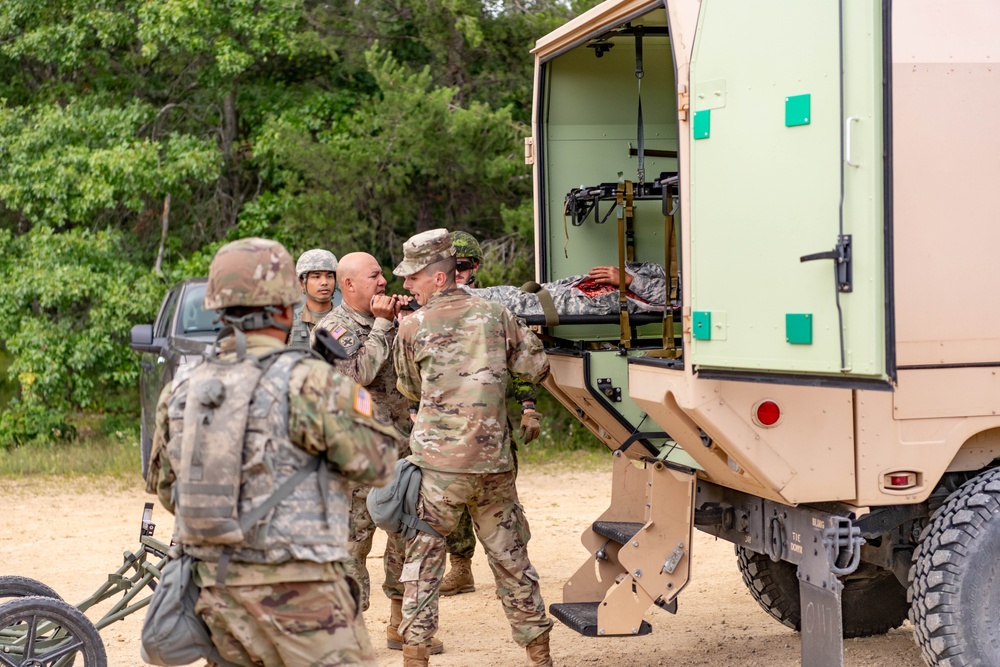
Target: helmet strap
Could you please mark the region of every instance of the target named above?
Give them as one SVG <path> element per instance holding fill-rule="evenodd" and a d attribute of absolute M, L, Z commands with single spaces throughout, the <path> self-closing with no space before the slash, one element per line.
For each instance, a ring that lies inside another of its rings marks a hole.
<path fill-rule="evenodd" d="M 225 323 L 230 325 L 236 329 L 244 332 L 274 327 L 286 333 L 290 333 L 291 327 L 285 324 L 277 322 L 274 318 L 274 315 L 279 314 L 283 311 L 275 306 L 267 306 L 262 309 L 248 313 L 240 317 L 228 315 L 224 312 L 221 315 L 221 320 Z"/>

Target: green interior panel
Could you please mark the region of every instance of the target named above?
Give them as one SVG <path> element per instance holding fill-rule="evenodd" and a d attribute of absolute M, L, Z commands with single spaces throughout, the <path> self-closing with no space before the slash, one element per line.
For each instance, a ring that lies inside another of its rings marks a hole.
<path fill-rule="evenodd" d="M 543 198 L 546 244 L 544 281 L 587 272 L 593 265 L 618 265 L 618 233 L 615 213 L 603 224 L 595 224 L 592 217 L 579 228 L 564 220 L 564 200 L 567 192 L 576 187 L 618 182 L 620 172 L 625 180 L 637 181 L 638 159 L 627 152 L 637 146 L 637 121 L 639 82 L 635 75 L 635 43 L 630 34 L 611 38 L 612 48 L 599 58 L 584 43 L 544 63 L 546 87 L 542 104 L 542 138 Z M 674 71 L 670 42 L 666 34 L 644 36 L 641 92 L 646 150 L 677 150 L 677 125 Z M 637 201 L 634 209 L 635 257 L 637 261 L 665 262 L 664 223 L 660 201 Z M 555 327 L 552 334 L 567 339 L 615 339 L 618 335 L 618 325 Z M 645 156 L 646 183 L 655 180 L 661 172 L 677 172 L 677 158 Z M 632 25 L 666 26 L 666 13 L 661 7 L 634 21 Z M 640 336 L 660 337 L 659 325 L 641 327 Z M 613 203 L 601 202 L 600 212 L 602 217 Z"/>
<path fill-rule="evenodd" d="M 712 109 L 711 140 L 691 143 L 691 283 L 688 287 L 692 312 L 727 312 L 725 340 L 695 338 L 688 351 L 697 368 L 885 378 L 885 353 L 881 139 L 881 57 L 878 7 L 867 3 L 844 3 L 844 60 L 841 64 L 840 4 L 837 0 L 746 2 L 739 0 L 702 0 L 691 68 L 691 97 L 695 113 L 705 108 L 719 80 L 726 81 L 725 106 Z M 862 254 L 853 261 L 853 292 L 839 294 L 845 323 L 840 325 L 832 260 L 800 261 L 801 256 L 833 250 L 841 233 L 852 235 L 852 250 Z M 791 313 L 811 314 L 811 344 L 787 344 L 785 315 Z M 851 146 L 853 155 L 864 156 L 860 170 L 843 166 L 843 114 L 865 118 L 855 124 Z M 841 183 L 844 187 L 843 230 L 841 226 Z M 843 98 L 841 94 L 841 66 L 844 70 Z"/>

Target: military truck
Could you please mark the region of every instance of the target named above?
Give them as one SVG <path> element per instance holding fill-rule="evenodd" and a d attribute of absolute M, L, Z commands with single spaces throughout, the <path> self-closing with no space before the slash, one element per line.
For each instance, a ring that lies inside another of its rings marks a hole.
<path fill-rule="evenodd" d="M 668 270 L 663 313 L 554 317 L 539 322 L 553 369 L 546 387 L 613 452 L 611 505 L 581 537 L 588 555 L 550 611 L 566 625 L 593 636 L 642 635 L 651 629 L 642 617 L 654 606 L 676 613 L 679 595 L 695 572 L 691 530 L 697 528 L 735 543 L 736 563 L 751 594 L 775 619 L 801 631 L 803 664 L 841 665 L 843 638 L 881 634 L 909 619 L 929 665 L 1000 664 L 1000 320 L 996 184 L 1000 171 L 1000 4 L 987 0 L 876 2 L 833 0 L 608 0 L 536 42 L 533 132 L 524 144 L 535 183 L 536 272 L 539 283 L 585 272 L 594 265 L 657 262 Z"/>

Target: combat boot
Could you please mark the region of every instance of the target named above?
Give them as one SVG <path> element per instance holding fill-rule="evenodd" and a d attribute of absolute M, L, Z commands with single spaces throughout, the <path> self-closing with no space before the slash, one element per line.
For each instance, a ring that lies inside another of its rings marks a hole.
<path fill-rule="evenodd" d="M 391 599 L 390 618 L 389 623 L 386 629 L 387 643 L 388 648 L 394 650 L 403 650 L 404 647 L 403 638 L 397 630 L 402 619 L 402 601 L 397 599 Z M 444 652 L 443 642 L 435 637 L 432 640 L 429 650 L 431 655 L 436 655 Z"/>
<path fill-rule="evenodd" d="M 550 653 L 549 643 L 550 631 L 547 631 L 533 640 L 525 647 L 531 667 L 552 667 L 553 663 Z"/>
<path fill-rule="evenodd" d="M 462 558 L 453 554 L 449 555 L 451 565 L 450 569 L 443 579 L 439 592 L 440 596 L 449 596 L 466 593 L 470 593 L 475 591 L 475 586 L 471 564 L 471 559 Z"/>
<path fill-rule="evenodd" d="M 403 656 L 403 667 L 427 667 L 429 663 L 429 657 L 431 653 L 427 645 L 415 645 L 405 644 L 402 646 Z"/>

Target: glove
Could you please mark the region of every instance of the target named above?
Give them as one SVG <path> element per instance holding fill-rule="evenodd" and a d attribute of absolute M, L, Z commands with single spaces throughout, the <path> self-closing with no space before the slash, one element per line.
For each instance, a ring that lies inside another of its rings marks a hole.
<path fill-rule="evenodd" d="M 519 433 L 525 444 L 529 443 L 539 437 L 541 428 L 540 422 L 542 415 L 533 409 L 529 409 L 523 410 L 520 425 Z"/>

